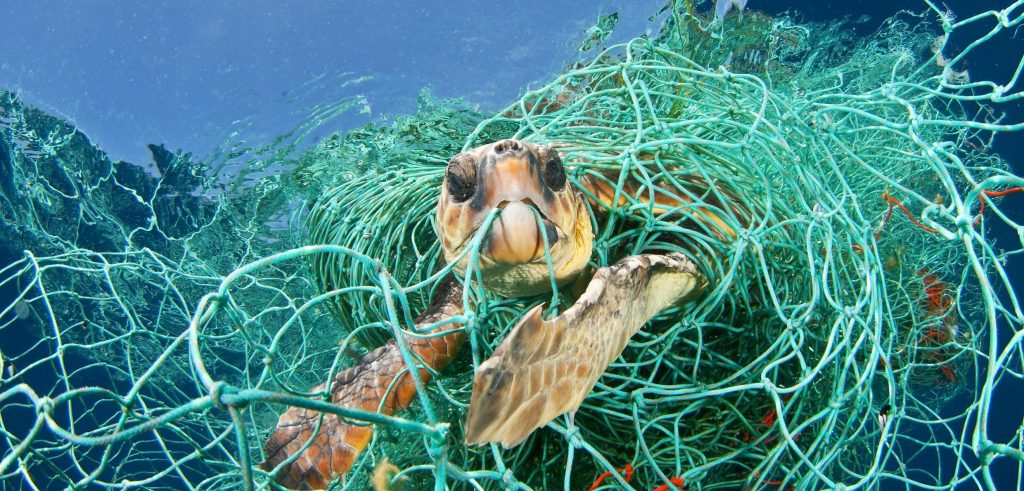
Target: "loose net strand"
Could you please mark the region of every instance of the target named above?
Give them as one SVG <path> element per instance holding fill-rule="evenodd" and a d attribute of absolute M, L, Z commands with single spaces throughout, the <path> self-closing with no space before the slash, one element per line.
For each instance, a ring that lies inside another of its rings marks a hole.
<path fill-rule="evenodd" d="M 761 489 L 876 488 L 886 483 L 931 489 L 966 487 L 996 489 L 994 468 L 1024 472 L 1020 421 L 1000 420 L 997 394 L 1021 388 L 1024 324 L 1011 267 L 1024 246 L 1020 210 L 1024 180 L 991 150 L 994 135 L 1024 128 L 1000 115 L 1000 105 L 1021 100 L 1022 58 L 1008 82 L 971 80 L 961 65 L 1024 23 L 1024 2 L 959 20 L 929 1 L 924 14 L 900 14 L 867 38 L 855 37 L 848 23 L 807 24 L 748 11 L 715 22 L 686 2 L 665 7 L 660 32 L 606 48 L 602 44 L 615 21 L 603 17 L 584 43 L 582 61 L 494 114 L 422 94 L 418 114 L 328 137 L 300 152 L 303 127 L 277 146 L 236 149 L 228 159 L 249 159 L 242 174 L 230 179 L 185 156 L 154 147 L 159 177 L 106 157 L 72 126 L 25 106 L 9 92 L 0 97 L 0 208 L 7 245 L 19 258 L 0 269 L 0 285 L 11 299 L 0 306 L 0 478 L 13 487 L 200 489 L 272 488 L 272 476 L 259 468 L 263 443 L 287 406 L 299 406 L 376 426 L 373 441 L 338 488 L 363 490 L 384 458 L 399 467 L 388 479 L 415 489 Z M 412 323 L 445 273 L 432 216 L 448 158 L 459 152 L 506 137 L 553 145 L 562 153 L 571 182 L 600 181 L 614 191 L 614 208 L 592 203 L 595 237 L 591 268 L 607 266 L 632 253 L 678 251 L 690 256 L 710 278 L 710 286 L 698 301 L 662 312 L 637 334 L 571 420 L 561 416 L 513 450 L 461 444 L 474 371 L 525 312 L 541 303 L 560 310 L 573 303 L 573 284 L 534 298 L 502 299 L 481 289 L 477 264 L 482 233 L 475 235 L 465 282 L 465 315 L 446 321 L 469 334 L 467 347 L 451 366 L 425 383 L 416 377 L 417 403 L 393 417 L 329 404 L 330 380 L 367 351 L 395 337 L 407 363 L 417 362 L 404 341 L 409 336 L 441 336 Z M 316 113 L 334 115 L 366 103 L 355 98 Z M 954 50 L 950 38 L 981 27 L 983 33 Z"/>

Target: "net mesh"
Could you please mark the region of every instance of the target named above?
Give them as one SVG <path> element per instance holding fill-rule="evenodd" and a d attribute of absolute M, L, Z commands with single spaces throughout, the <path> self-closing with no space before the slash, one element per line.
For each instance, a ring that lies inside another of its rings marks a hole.
<path fill-rule="evenodd" d="M 1024 248 L 1024 228 L 1011 210 L 1024 183 L 991 149 L 993 134 L 1024 128 L 1000 118 L 999 104 L 1020 100 L 1019 67 L 1009 84 L 969 80 L 961 60 L 1024 22 L 1022 3 L 960 21 L 929 3 L 925 14 L 891 18 L 875 35 L 861 39 L 846 24 L 808 25 L 746 11 L 715 23 L 686 3 L 665 7 L 660 33 L 588 52 L 584 61 L 495 114 L 483 114 L 463 103 L 422 96 L 418 114 L 328 138 L 299 154 L 304 128 L 265 148 L 234 148 L 206 164 L 153 147 L 158 173 L 108 159 L 73 127 L 27 107 L 6 92 L 0 100 L 3 232 L 16 259 L 0 271 L 0 283 L 12 300 L 0 307 L 2 479 L 26 489 L 63 485 L 158 489 L 221 489 L 271 486 L 272 478 L 258 468 L 264 442 L 286 405 L 309 407 L 377 424 L 374 441 L 340 487 L 363 489 L 384 457 L 400 468 L 392 480 L 414 489 L 595 488 L 673 489 L 875 487 L 887 480 L 912 486 L 994 488 L 993 468 L 1024 466 L 1020 423 L 992 420 L 996 388 L 1020 384 L 1024 320 L 1006 263 Z M 527 309 L 544 302 L 556 310 L 572 304 L 569 289 L 534 298 L 504 299 L 488 294 L 470 278 L 465 293 L 468 350 L 420 391 L 412 408 L 393 417 L 333 407 L 310 390 L 398 332 L 409 331 L 436 281 L 440 250 L 431 221 L 446 163 L 458 151 L 507 137 L 558 145 L 573 184 L 586 175 L 619 188 L 638 181 L 640 194 L 671 193 L 691 202 L 668 213 L 654 213 L 647 201 L 624 195 L 624 205 L 595 214 L 594 268 L 643 251 L 680 251 L 693 258 L 712 281 L 699 301 L 662 313 L 637 334 L 570 421 L 560 417 L 511 450 L 460 444 L 474 371 Z M 728 241 L 706 225 L 686 221 L 699 207 L 713 210 L 739 233 Z M 988 30 L 956 52 L 947 39 L 978 25 Z M 332 114 L 361 105 L 355 100 L 317 109 Z"/>

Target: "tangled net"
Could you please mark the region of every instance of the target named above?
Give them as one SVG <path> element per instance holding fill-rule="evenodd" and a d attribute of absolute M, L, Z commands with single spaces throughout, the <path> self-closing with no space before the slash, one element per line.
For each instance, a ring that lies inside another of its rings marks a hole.
<path fill-rule="evenodd" d="M 1015 86 L 965 80 L 958 63 L 995 35 L 1024 23 L 1021 1 L 1006 9 L 959 21 L 930 4 L 945 36 L 939 38 L 918 18 L 891 20 L 871 39 L 855 38 L 844 25 L 805 25 L 748 12 L 714 24 L 685 4 L 668 6 L 661 34 L 605 49 L 495 115 L 483 115 L 456 101 L 435 102 L 425 95 L 417 115 L 331 137 L 293 159 L 304 130 L 275 146 L 232 150 L 207 166 L 154 146 L 158 178 L 124 162 L 112 163 L 72 127 L 22 105 L 8 93 L 0 99 L 3 233 L 18 258 L 0 271 L 0 284 L 13 300 L 0 308 L 0 433 L 5 443 L 0 474 L 11 486 L 200 489 L 271 487 L 273 479 L 258 468 L 263 442 L 286 405 L 306 407 L 376 424 L 374 441 L 339 487 L 363 489 L 384 457 L 399 466 L 391 481 L 438 489 L 606 489 L 863 488 L 891 481 L 907 486 L 995 488 L 993 468 L 1024 469 L 1020 426 L 1008 432 L 991 419 L 996 388 L 1020 384 L 1024 319 L 1005 263 L 1024 248 L 1024 228 L 1008 209 L 1024 184 L 990 149 L 993 134 L 1024 128 L 999 120 L 994 105 L 1024 98 Z M 409 332 L 438 277 L 439 249 L 431 220 L 446 162 L 457 151 L 509 137 L 559 145 L 573 183 L 588 175 L 620 189 L 629 180 L 641 183 L 639 193 L 671 192 L 691 199 L 690 207 L 658 215 L 641 199 L 596 215 L 595 268 L 644 251 L 680 251 L 691 256 L 711 278 L 709 291 L 695 303 L 665 312 L 637 334 L 570 423 L 561 417 L 511 451 L 460 444 L 473 373 L 524 312 L 542 302 L 558 309 L 572 304 L 569 290 L 523 300 L 493 297 L 468 278 L 464 326 L 469 351 L 418 391 L 418 404 L 394 417 L 331 406 L 310 389 L 397 333 Z M 729 241 L 686 219 L 696 207 L 714 208 L 739 234 Z M 955 55 L 945 41 L 954 31 L 995 21 L 991 31 Z M 249 167 L 235 175 L 215 172 L 240 161 Z"/>

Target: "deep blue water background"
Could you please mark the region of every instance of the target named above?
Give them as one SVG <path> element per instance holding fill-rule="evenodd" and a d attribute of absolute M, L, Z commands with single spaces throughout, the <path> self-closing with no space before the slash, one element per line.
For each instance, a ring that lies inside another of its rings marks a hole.
<path fill-rule="evenodd" d="M 386 116 L 415 112 L 417 95 L 424 86 L 440 97 L 462 97 L 492 111 L 513 100 L 530 84 L 556 74 L 574 54 L 574 44 L 601 13 L 619 12 L 621 20 L 612 40 L 626 40 L 651 27 L 647 19 L 664 2 L 532 0 L 499 5 L 494 1 L 454 0 L 427 7 L 421 2 L 370 1 L 284 2 L 270 0 L 215 2 L 128 3 L 110 0 L 17 2 L 2 0 L 0 6 L 4 36 L 0 46 L 0 87 L 19 91 L 26 102 L 72 121 L 112 157 L 150 166 L 149 142 L 206 156 L 233 131 L 252 142 L 264 142 L 292 128 L 306 117 L 305 107 L 364 93 L 372 109 L 369 114 L 350 112 L 323 128 L 323 132 L 349 129 Z M 925 10 L 921 1 L 839 1 L 811 2 L 750 0 L 750 8 L 772 13 L 795 9 L 808 21 L 868 15 L 872 26 L 901 9 Z M 967 64 L 973 77 L 1007 82 L 1024 50 L 1024 31 L 1018 37 L 1005 36 Z M 1003 428 L 1002 441 L 1020 426 L 1024 411 L 1024 385 L 1001 387 L 992 417 Z M 997 136 L 995 149 L 1024 174 L 1024 133 Z M 962 18 L 1009 2 L 951 0 L 944 3 Z M 1024 107 L 1019 103 L 1003 107 L 1010 121 L 1024 121 Z M 1001 486 L 1015 487 L 1011 466 L 997 467 Z M 1024 285 L 1020 260 L 1010 268 L 1017 284 Z M 1010 234 L 996 240 L 1017 242 Z"/>

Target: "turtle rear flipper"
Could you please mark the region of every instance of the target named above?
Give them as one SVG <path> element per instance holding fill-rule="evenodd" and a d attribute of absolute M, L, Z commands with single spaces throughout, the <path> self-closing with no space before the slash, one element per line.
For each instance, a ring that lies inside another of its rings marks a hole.
<path fill-rule="evenodd" d="M 325 489 L 334 478 L 346 474 L 372 438 L 373 426 L 344 420 L 333 414 L 326 414 L 303 408 L 291 407 L 280 417 L 276 428 L 264 445 L 265 461 L 259 466 L 269 473 L 300 451 L 300 455 L 277 472 L 275 479 L 278 484 L 293 489 Z M 346 407 L 390 415 L 409 406 L 416 394 L 416 387 L 397 345 L 393 340 L 361 358 L 359 363 L 337 374 L 331 386 L 331 402 Z M 464 342 L 465 334 L 461 329 L 436 338 L 406 337 L 405 342 L 409 350 L 423 361 L 424 365 L 435 371 L 443 369 L 453 359 Z M 416 318 L 416 324 L 421 326 L 432 324 L 463 313 L 462 286 L 450 275 L 438 286 L 426 311 Z M 420 368 L 419 375 L 423 382 L 430 381 L 432 371 Z M 433 332 L 449 331 L 460 326 L 448 324 L 437 327 Z M 322 391 L 326 386 L 322 385 L 313 390 Z"/>
<path fill-rule="evenodd" d="M 506 448 L 517 445 L 538 428 L 564 413 L 576 410 L 608 366 L 619 356 L 632 336 L 656 313 L 672 305 L 693 297 L 705 287 L 707 280 L 690 260 L 680 253 L 665 255 L 640 255 L 627 257 L 613 266 L 599 269 L 585 292 L 573 306 L 552 320 L 542 320 L 540 305 L 529 312 L 477 371 L 465 431 L 467 444 L 502 443 Z"/>

